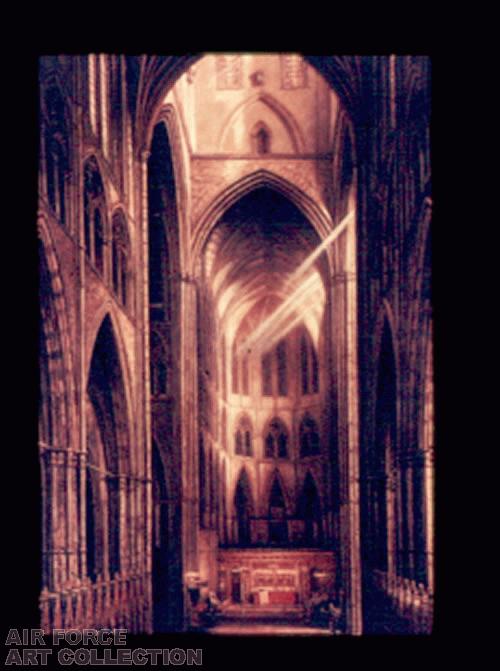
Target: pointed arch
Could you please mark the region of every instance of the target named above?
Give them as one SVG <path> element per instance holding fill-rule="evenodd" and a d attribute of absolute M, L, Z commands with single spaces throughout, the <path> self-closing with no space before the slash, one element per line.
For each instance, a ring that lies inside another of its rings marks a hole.
<path fill-rule="evenodd" d="M 107 499 L 107 534 L 109 570 L 110 576 L 120 572 L 121 562 L 121 547 L 126 544 L 125 537 L 130 528 L 130 509 L 123 509 L 124 501 L 120 496 L 121 476 L 130 473 L 130 451 L 131 443 L 128 429 L 129 425 L 127 407 L 125 397 L 125 385 L 120 363 L 118 347 L 110 317 L 106 315 L 99 329 L 93 348 L 87 384 L 87 395 L 92 413 L 87 415 L 88 422 L 92 424 L 92 414 L 95 419 L 95 433 L 89 435 L 89 458 L 92 459 L 95 448 L 91 441 L 95 440 L 102 444 L 106 471 Z M 121 520 L 125 521 L 125 526 L 121 525 Z"/>
<path fill-rule="evenodd" d="M 304 525 L 303 530 L 302 543 L 307 547 L 321 546 L 324 541 L 324 533 L 322 519 L 321 501 L 315 480 L 310 470 L 308 470 L 304 480 L 298 504 L 298 515 Z"/>
<path fill-rule="evenodd" d="M 278 417 L 274 417 L 267 421 L 263 432 L 264 446 L 264 458 L 276 458 L 285 459 L 289 457 L 289 432 L 283 420 Z"/>
<path fill-rule="evenodd" d="M 259 120 L 253 127 L 250 134 L 253 153 L 261 155 L 271 154 L 271 148 L 272 134 L 268 126 L 263 122 Z"/>
<path fill-rule="evenodd" d="M 201 53 L 179 56 L 153 56 L 127 57 L 127 76 L 130 86 L 129 100 L 135 120 L 133 126 L 135 135 L 136 145 L 139 149 L 148 145 L 147 139 L 167 93 L 179 78 L 205 54 Z M 339 97 L 351 117 L 356 121 L 363 120 L 366 110 L 359 83 L 361 79 L 360 66 L 360 56 L 318 56 L 304 55 L 304 59 L 325 79 Z"/>
<path fill-rule="evenodd" d="M 283 475 L 278 464 L 276 464 L 272 471 L 267 476 L 262 492 L 261 510 L 266 516 L 268 513 L 268 507 L 271 496 L 272 489 L 276 479 L 279 483 L 285 505 L 287 515 L 292 516 L 294 511 L 294 508 L 291 496 L 286 485 Z"/>
<path fill-rule="evenodd" d="M 251 545 L 252 541 L 252 518 L 255 510 L 252 492 L 251 485 L 246 469 L 243 467 L 240 472 L 235 488 L 233 500 L 233 504 L 235 512 L 236 528 L 236 541 L 238 545 L 243 546 Z"/>
<path fill-rule="evenodd" d="M 221 191 L 211 202 L 200 215 L 193 227 L 194 233 L 193 237 L 190 273 L 195 275 L 197 271 L 196 260 L 201 257 L 202 252 L 213 228 L 225 211 L 246 195 L 253 191 L 265 186 L 281 194 L 295 205 L 310 222 L 321 240 L 332 231 L 333 224 L 329 213 L 295 184 L 275 173 L 268 170 L 260 169 L 244 176 Z M 332 263 L 329 258 L 328 263 Z M 333 272 L 330 268 L 328 272 Z"/>
<path fill-rule="evenodd" d="M 130 445 L 134 445 L 134 423 L 131 419 L 133 415 L 132 411 L 133 403 L 132 388 L 133 390 L 132 378 L 128 356 L 122 333 L 117 315 L 117 309 L 112 300 L 106 300 L 92 316 L 92 320 L 86 334 L 86 359 L 85 374 L 87 381 L 89 377 L 92 357 L 99 332 L 106 320 L 108 321 L 113 337 L 119 364 L 120 378 L 123 383 L 123 400 L 126 411 L 126 429 L 130 441 Z M 133 450 L 130 450 L 130 465 L 135 466 L 136 456 Z"/>
<path fill-rule="evenodd" d="M 107 207 L 108 200 L 106 196 L 104 182 L 97 157 L 93 153 L 83 162 L 83 195 L 84 217 L 84 243 L 87 258 L 103 277 L 107 280 L 108 266 L 106 255 L 106 247 L 109 236 L 109 223 Z"/>
<path fill-rule="evenodd" d="M 244 456 L 253 456 L 253 427 L 252 422 L 248 414 L 243 412 L 239 414 L 235 423 L 235 442 L 234 449 L 235 453 Z"/>
<path fill-rule="evenodd" d="M 397 416 L 396 407 L 396 363 L 392 333 L 387 315 L 384 320 L 378 357 L 376 392 L 375 419 L 375 432 L 373 445 L 368 457 L 368 465 L 370 476 L 368 484 L 370 513 L 370 536 L 372 540 L 372 562 L 374 567 L 383 570 L 387 570 L 390 545 L 388 518 L 389 513 L 388 504 L 388 477 L 394 465 L 394 456 L 397 437 L 396 432 Z"/>
<path fill-rule="evenodd" d="M 299 426 L 300 457 L 302 458 L 319 455 L 321 450 L 321 445 L 320 434 L 317 422 L 309 412 L 305 412 Z"/>
<path fill-rule="evenodd" d="M 278 470 L 275 470 L 272 476 L 268 502 L 268 513 L 269 517 L 268 532 L 268 540 L 270 545 L 287 546 L 289 539 L 288 533 L 287 512 L 287 504 L 282 483 L 281 477 Z"/>
<path fill-rule="evenodd" d="M 44 129 L 41 141 L 42 155 L 44 159 L 46 195 L 49 205 L 58 222 L 65 227 L 70 224 L 68 190 L 70 179 L 70 135 L 69 131 L 71 127 L 70 116 L 60 85 L 56 78 L 52 77 L 50 81 L 45 81 L 44 92 L 41 103 L 41 110 L 44 123 Z"/>
<path fill-rule="evenodd" d="M 237 118 L 245 109 L 256 103 L 261 102 L 273 112 L 278 118 L 285 128 L 290 139 L 295 153 L 304 153 L 306 145 L 302 131 L 298 123 L 287 107 L 270 94 L 262 91 L 252 95 L 235 107 L 226 118 L 223 128 L 218 141 L 218 146 L 219 150 L 223 147 L 228 133 Z"/>
<path fill-rule="evenodd" d="M 111 277 L 113 290 L 120 303 L 126 308 L 129 307 L 131 296 L 130 287 L 129 289 L 132 263 L 131 262 L 131 253 L 130 238 L 128 230 L 127 220 L 122 208 L 120 207 L 114 209 L 112 214 L 111 237 Z"/>

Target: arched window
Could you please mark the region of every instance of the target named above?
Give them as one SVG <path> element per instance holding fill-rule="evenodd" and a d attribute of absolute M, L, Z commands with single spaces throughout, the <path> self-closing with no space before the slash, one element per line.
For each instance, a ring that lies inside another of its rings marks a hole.
<path fill-rule="evenodd" d="M 307 547 L 314 547 L 322 544 L 324 539 L 323 534 L 322 518 L 320 501 L 317 488 L 311 473 L 308 473 L 305 479 L 301 495 L 299 501 L 299 516 L 303 521 L 304 526 L 303 537 L 303 544 Z"/>
<path fill-rule="evenodd" d="M 87 257 L 100 273 L 104 276 L 106 275 L 105 249 L 106 233 L 106 205 L 103 184 L 97 163 L 93 156 L 86 161 L 84 168 L 84 219 L 85 247 Z"/>
<path fill-rule="evenodd" d="M 98 440 L 89 440 L 89 462 L 108 471 L 105 481 L 107 492 L 107 531 L 105 535 L 108 551 L 108 567 L 110 576 L 120 572 L 121 560 L 121 534 L 127 534 L 130 527 L 130 510 L 122 510 L 120 500 L 120 477 L 129 471 L 130 440 L 127 429 L 128 425 L 127 411 L 125 401 L 125 388 L 118 349 L 110 317 L 104 319 L 95 342 L 91 363 L 87 387 L 89 403 L 87 426 L 95 426 L 94 434 Z M 101 445 L 103 449 L 96 449 L 96 443 Z"/>
<path fill-rule="evenodd" d="M 275 475 L 273 484 L 271 490 L 269 502 L 269 544 L 282 546 L 288 544 L 288 530 L 286 518 L 286 507 L 283 492 L 277 475 Z"/>
<path fill-rule="evenodd" d="M 253 512 L 253 502 L 250 484 L 247 472 L 243 469 L 239 477 L 235 492 L 234 500 L 234 504 L 236 515 L 236 543 L 241 546 L 246 546 L 250 545 L 252 541 L 251 524 L 251 520 Z"/>
<path fill-rule="evenodd" d="M 269 154 L 271 150 L 271 134 L 267 126 L 262 122 L 258 122 L 254 127 L 251 134 L 252 149 L 255 154 L 262 155 Z"/>
<path fill-rule="evenodd" d="M 153 331 L 151 334 L 151 350 L 150 365 L 151 387 L 151 394 L 154 396 L 165 395 L 167 392 L 168 374 L 167 369 L 167 360 L 164 346 L 159 335 Z"/>
<path fill-rule="evenodd" d="M 299 431 L 300 441 L 300 457 L 306 457 L 316 455 L 320 453 L 320 443 L 319 432 L 315 420 L 307 414 L 306 414 L 301 422 Z"/>
<path fill-rule="evenodd" d="M 65 106 L 60 92 L 57 87 L 50 87 L 45 96 L 45 122 L 46 126 L 44 136 L 45 165 L 47 194 L 48 201 L 53 213 L 61 225 L 65 226 L 67 222 L 67 184 L 69 177 L 69 160 L 68 137 Z"/>
<path fill-rule="evenodd" d="M 249 418 L 246 416 L 241 417 L 238 423 L 235 435 L 235 453 L 244 456 L 253 456 L 252 433 L 252 426 Z"/>
<path fill-rule="evenodd" d="M 262 391 L 262 396 L 274 396 L 272 395 L 284 396 L 288 396 L 288 372 L 287 349 L 287 342 L 282 339 L 273 350 L 266 353 L 261 357 Z"/>
<path fill-rule="evenodd" d="M 112 278 L 114 294 L 125 308 L 127 304 L 128 259 L 129 257 L 129 241 L 125 219 L 122 212 L 118 212 L 113 216 L 112 233 Z"/>
<path fill-rule="evenodd" d="M 288 434 L 284 424 L 279 418 L 273 418 L 269 423 L 265 436 L 264 445 L 264 452 L 265 458 L 288 458 Z"/>
<path fill-rule="evenodd" d="M 300 342 L 300 360 L 301 382 L 302 395 L 314 394 L 319 392 L 319 374 L 318 359 L 315 347 L 308 334 L 305 332 L 301 335 Z"/>

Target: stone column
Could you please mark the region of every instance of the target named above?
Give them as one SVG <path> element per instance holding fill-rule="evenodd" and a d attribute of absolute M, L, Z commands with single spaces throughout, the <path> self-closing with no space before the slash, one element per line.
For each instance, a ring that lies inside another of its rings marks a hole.
<path fill-rule="evenodd" d="M 148 238 L 149 228 L 148 195 L 148 166 L 149 150 L 145 149 L 140 154 L 139 176 L 140 194 L 138 200 L 140 210 L 141 232 L 137 284 L 138 288 L 137 303 L 138 324 L 143 326 L 138 331 L 143 335 L 138 337 L 138 362 L 142 362 L 142 420 L 137 428 L 138 441 L 143 444 L 143 449 L 138 451 L 138 468 L 143 477 L 142 495 L 138 501 L 138 510 L 142 513 L 138 517 L 141 521 L 137 529 L 137 549 L 138 557 L 144 557 L 139 571 L 147 577 L 144 594 L 147 605 L 144 612 L 147 633 L 151 633 L 153 628 L 152 595 L 152 500 L 151 427 L 150 370 L 149 307 L 149 284 L 148 280 L 149 268 Z"/>
<path fill-rule="evenodd" d="M 79 483 L 79 454 L 72 450 L 68 450 L 65 454 L 66 506 L 66 517 L 67 521 L 66 538 L 67 573 L 70 584 L 77 582 L 79 577 L 78 560 L 79 526 L 79 513 L 78 509 L 77 498 Z"/>
<path fill-rule="evenodd" d="M 197 540 L 199 525 L 199 505 L 198 449 L 197 404 L 197 381 L 196 286 L 194 280 L 184 277 L 180 287 L 181 358 L 180 375 L 181 454 L 182 494 L 182 572 L 198 572 L 198 553 Z"/>
<path fill-rule="evenodd" d="M 338 403 L 340 478 L 340 496 L 341 556 L 343 580 L 346 597 L 348 634 L 362 634 L 361 558 L 360 553 L 359 452 L 358 368 L 357 355 L 357 291 L 356 274 L 355 223 L 351 223 L 344 234 L 339 239 L 345 246 L 344 271 L 338 273 L 334 276 L 332 284 L 332 301 L 335 306 L 333 327 L 337 330 L 336 337 L 337 349 Z"/>

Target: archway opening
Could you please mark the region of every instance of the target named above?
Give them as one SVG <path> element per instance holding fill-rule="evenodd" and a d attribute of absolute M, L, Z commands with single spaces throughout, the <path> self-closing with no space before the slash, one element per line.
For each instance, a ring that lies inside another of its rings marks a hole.
<path fill-rule="evenodd" d="M 398 572 L 398 565 L 405 561 L 405 554 L 396 535 L 405 531 L 400 506 L 401 500 L 397 490 L 405 486 L 399 477 L 394 478 L 396 463 L 395 456 L 397 418 L 396 397 L 396 365 L 391 328 L 386 316 L 383 325 L 377 371 L 375 421 L 374 440 L 363 464 L 364 474 L 362 543 L 363 553 L 363 614 L 365 631 L 377 631 L 376 613 L 380 610 L 383 598 L 379 588 L 381 577 L 386 580 L 389 570 Z M 395 561 L 396 566 L 390 566 Z"/>
<path fill-rule="evenodd" d="M 252 541 L 252 520 L 254 509 L 253 499 L 250 484 L 247 473 L 243 469 L 238 480 L 234 496 L 234 501 L 236 529 L 235 541 L 238 546 L 243 547 L 247 547 L 251 545 Z"/>
<path fill-rule="evenodd" d="M 152 469 L 157 515 L 153 532 L 156 545 L 153 550 L 153 581 L 154 627 L 156 631 L 174 631 L 182 629 L 184 602 L 182 579 L 183 566 L 182 527 L 182 463 L 184 458 L 181 453 L 180 382 L 180 327 L 179 323 L 180 303 L 179 240 L 176 183 L 170 138 L 166 122 L 161 121 L 154 127 L 147 169 L 148 203 L 148 248 L 149 266 L 148 270 L 149 302 L 149 390 L 151 402 Z M 162 464 L 169 464 L 168 486 L 166 490 L 166 476 Z M 201 508 L 205 505 L 203 498 L 200 502 L 200 520 L 203 516 Z M 200 445 L 200 468 L 202 462 Z"/>
<path fill-rule="evenodd" d="M 87 540 L 87 569 L 95 580 L 97 572 L 104 579 L 113 579 L 120 571 L 123 552 L 130 542 L 130 502 L 126 502 L 121 491 L 124 482 L 123 478 L 130 473 L 128 419 L 124 382 L 118 349 L 111 320 L 109 315 L 104 318 L 96 338 L 91 359 L 87 388 L 87 476 L 88 490 L 93 503 L 94 516 L 100 512 L 101 518 L 98 525 L 93 519 L 88 521 L 88 530 L 100 528 L 100 533 Z"/>

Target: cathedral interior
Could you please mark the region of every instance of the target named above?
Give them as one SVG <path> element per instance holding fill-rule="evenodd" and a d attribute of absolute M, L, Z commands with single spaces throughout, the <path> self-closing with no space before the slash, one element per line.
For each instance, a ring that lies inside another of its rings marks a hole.
<path fill-rule="evenodd" d="M 214 633 L 261 626 L 312 627 L 311 614 L 324 597 L 334 606 L 332 634 L 430 634 L 433 628 L 434 556 L 433 326 L 431 292 L 430 61 L 427 56 L 312 56 L 288 53 L 216 53 L 169 56 L 102 54 L 42 56 L 39 61 L 39 156 L 37 233 L 39 260 L 39 440 L 41 520 L 40 621 L 42 628 L 124 627 L 135 633 L 183 632 L 211 628 Z M 206 618 L 208 602 L 217 605 L 213 623 Z"/>

